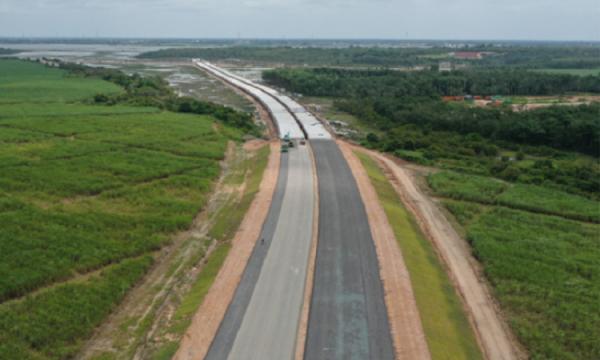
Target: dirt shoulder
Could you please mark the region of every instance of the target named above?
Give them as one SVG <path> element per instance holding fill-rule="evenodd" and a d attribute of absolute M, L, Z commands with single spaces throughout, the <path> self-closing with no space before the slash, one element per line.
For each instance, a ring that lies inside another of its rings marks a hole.
<path fill-rule="evenodd" d="M 458 290 L 486 359 L 500 360 L 519 359 L 525 357 L 514 337 L 504 320 L 496 303 L 489 289 L 478 264 L 472 256 L 468 244 L 463 240 L 445 217 L 442 211 L 433 200 L 424 194 L 416 184 L 416 179 L 406 167 L 400 165 L 385 155 L 372 151 L 368 152 L 381 162 L 387 170 L 388 175 L 395 189 L 401 197 L 406 206 L 414 215 L 420 227 L 433 244 L 447 269 L 450 277 Z"/>
<path fill-rule="evenodd" d="M 191 325 L 186 332 L 178 350 L 173 359 L 202 359 L 206 354 L 230 303 L 261 230 L 263 224 L 266 219 L 278 177 L 280 157 L 279 142 L 272 142 L 269 160 L 259 190 L 232 241 L 232 247 L 214 282 L 200 307 L 195 314 Z"/>
<path fill-rule="evenodd" d="M 366 210 L 379 262 L 380 273 L 385 293 L 385 301 L 396 355 L 396 359 L 430 359 L 430 355 L 415 299 L 408 271 L 404 262 L 402 254 L 383 208 L 380 203 L 376 192 L 359 160 L 352 152 L 352 147 L 345 142 L 337 141 L 348 163 L 355 178 Z"/>

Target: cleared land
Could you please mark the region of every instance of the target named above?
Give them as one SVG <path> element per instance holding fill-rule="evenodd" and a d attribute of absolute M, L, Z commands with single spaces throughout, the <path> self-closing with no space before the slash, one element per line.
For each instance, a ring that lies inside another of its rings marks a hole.
<path fill-rule="evenodd" d="M 464 311 L 462 303 L 431 244 L 424 236 L 413 218 L 403 205 L 399 196 L 396 192 L 384 173 L 385 169 L 367 154 L 357 151 L 356 154 L 360 159 L 376 191 L 378 198 L 393 229 L 395 237 L 400 248 L 409 273 L 411 282 L 430 353 L 432 359 L 448 359 L 448 355 L 452 353 L 452 359 L 482 359 L 482 355 L 467 316 Z"/>
<path fill-rule="evenodd" d="M 597 280 L 600 275 L 600 225 L 592 223 L 570 220 L 578 218 L 597 222 L 600 209 L 598 203 L 578 196 L 547 189 L 522 185 L 505 184 L 507 190 L 496 197 L 482 199 L 473 191 L 470 195 L 457 191 L 456 185 L 460 183 L 468 189 L 475 189 L 487 181 L 486 188 L 499 186 L 497 180 L 447 173 L 440 173 L 429 176 L 429 182 L 436 193 L 454 199 L 461 199 L 470 201 L 444 200 L 445 204 L 465 230 L 467 239 L 472 246 L 474 255 L 483 265 L 485 274 L 489 280 L 518 337 L 531 353 L 532 358 L 579 359 L 591 359 L 600 357 L 600 315 L 597 310 L 600 299 L 600 284 Z"/>
<path fill-rule="evenodd" d="M 0 188 L 0 305 L 0 358 L 55 359 L 73 356 L 85 340 L 152 264 L 154 252 L 169 242 L 175 232 L 188 228 L 197 212 L 202 208 L 220 170 L 219 165 L 229 140 L 239 137 L 237 131 L 218 126 L 210 117 L 174 114 L 146 108 L 90 106 L 65 103 L 78 101 L 98 93 L 120 92 L 119 88 L 107 82 L 69 77 L 64 72 L 37 64 L 6 60 L 0 62 L 0 108 L 8 107 L 0 118 L 1 165 Z"/>

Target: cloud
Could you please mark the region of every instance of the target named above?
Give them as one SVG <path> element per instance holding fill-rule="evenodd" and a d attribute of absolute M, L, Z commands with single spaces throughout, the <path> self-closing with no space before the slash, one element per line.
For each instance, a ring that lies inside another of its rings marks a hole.
<path fill-rule="evenodd" d="M 0 0 L 0 36 L 25 34 L 30 36 L 98 34 L 102 36 L 191 37 L 223 37 L 240 35 L 244 37 L 317 37 L 404 38 L 408 32 L 409 38 L 542 39 L 567 39 L 600 40 L 600 26 L 596 25 L 600 14 L 600 2 L 596 0 L 572 0 L 568 2 L 556 0 L 506 0 L 502 1 L 482 0 Z"/>

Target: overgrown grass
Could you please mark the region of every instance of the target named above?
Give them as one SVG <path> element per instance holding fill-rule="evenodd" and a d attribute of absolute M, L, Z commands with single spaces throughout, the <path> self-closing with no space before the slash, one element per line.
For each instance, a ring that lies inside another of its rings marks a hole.
<path fill-rule="evenodd" d="M 50 69 L 41 64 L 17 60 L 6 59 L 0 61 L 0 103 L 25 102 L 33 103 L 42 102 L 63 102 L 80 100 L 89 98 L 99 93 L 110 94 L 117 94 L 124 91 L 117 86 L 103 80 L 87 79 L 67 76 L 66 72 L 56 69 Z"/>
<path fill-rule="evenodd" d="M 499 207 L 485 214 L 468 227 L 468 240 L 472 244 L 475 256 L 483 263 L 486 275 L 492 284 L 499 300 L 509 315 L 510 323 L 534 359 L 600 359 L 600 313 L 597 308 L 600 303 L 600 252 L 599 242 L 600 226 L 581 223 L 552 216 L 522 212 Z"/>
<path fill-rule="evenodd" d="M 537 185 L 513 184 L 491 178 L 445 171 L 428 176 L 428 183 L 436 194 L 458 200 L 465 200 L 478 202 L 484 204 L 498 204 L 512 208 L 554 215 L 576 220 L 595 222 L 600 222 L 600 202 L 580 196 Z"/>
<path fill-rule="evenodd" d="M 167 244 L 175 232 L 188 228 L 197 212 L 205 205 L 207 195 L 220 171 L 219 161 L 223 158 L 228 141 L 241 138 L 240 131 L 216 124 L 213 117 L 162 112 L 155 108 L 123 106 L 95 106 L 71 102 L 86 98 L 96 93 L 121 92 L 117 86 L 100 80 L 66 77 L 63 71 L 46 68 L 38 64 L 10 60 L 0 62 L 0 229 L 0 358 L 62 359 L 72 357 L 84 341 L 119 302 L 127 291 L 145 272 L 152 262 L 149 254 Z"/>
<path fill-rule="evenodd" d="M 411 215 L 407 212 L 397 194 L 375 161 L 365 154 L 356 152 L 366 170 L 376 190 L 402 251 L 404 259 L 410 274 L 411 281 L 429 348 L 433 359 L 481 359 L 482 356 L 460 300 L 431 245 L 421 232 Z"/>
<path fill-rule="evenodd" d="M 152 259 L 149 255 L 136 259 L 129 259 L 107 269 L 100 274 L 84 281 L 58 286 L 33 297 L 0 306 L 0 359 L 58 359 L 71 358 L 80 346 L 80 339 L 90 336 L 95 326 L 101 323 L 114 307 L 125 295 L 127 291 L 151 265 Z"/>
<path fill-rule="evenodd" d="M 440 195 L 446 196 L 461 200 L 470 200 L 485 203 L 493 203 L 497 195 L 506 189 L 507 185 L 501 181 L 486 177 L 464 174 L 453 172 L 440 172 L 428 176 L 428 183 L 433 190 Z"/>
<path fill-rule="evenodd" d="M 444 200 L 444 204 L 464 228 L 475 255 L 483 265 L 484 271 L 516 334 L 528 350 L 532 359 L 600 359 L 600 314 L 597 310 L 600 303 L 600 225 L 575 221 L 567 218 L 598 222 L 598 202 L 578 196 L 539 186 L 506 183 L 506 190 L 486 205 L 482 205 L 479 196 L 463 196 L 462 192 L 456 190 L 462 183 L 467 190 L 473 188 L 468 177 L 454 177 L 462 181 L 446 181 L 448 177 L 442 173 L 430 176 L 430 182 L 438 177 L 444 181 L 434 181 L 436 193 L 456 199 L 470 199 L 476 202 Z"/>
<path fill-rule="evenodd" d="M 547 213 L 585 221 L 600 222 L 600 203 L 581 196 L 570 194 L 539 186 L 519 184 L 515 184 L 498 197 L 498 202 L 501 204 L 526 210 Z"/>

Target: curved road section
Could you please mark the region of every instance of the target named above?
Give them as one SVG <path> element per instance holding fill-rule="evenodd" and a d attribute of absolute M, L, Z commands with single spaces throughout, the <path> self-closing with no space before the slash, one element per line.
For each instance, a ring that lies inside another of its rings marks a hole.
<path fill-rule="evenodd" d="M 305 359 L 394 359 L 394 353 L 376 253 L 364 206 L 354 178 L 342 153 L 322 124 L 295 101 L 263 85 L 259 85 L 206 62 L 195 60 L 196 65 L 248 93 L 267 107 L 273 116 L 282 138 L 287 130 L 299 139 L 308 137 L 315 157 L 319 186 L 319 230 L 315 270 L 304 355 Z M 263 239 L 258 242 L 246 268 L 243 277 L 208 353 L 207 359 L 293 359 L 308 267 L 314 208 L 313 169 L 309 146 L 298 145 L 282 156 L 282 169 L 275 197 L 263 230 Z"/>

